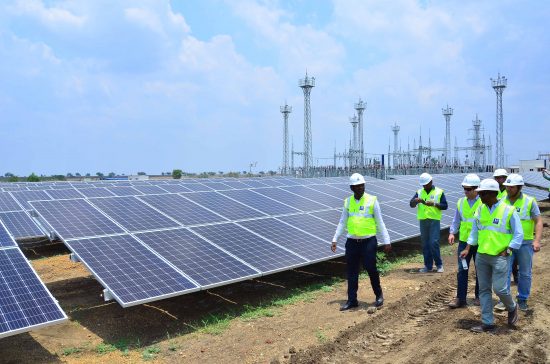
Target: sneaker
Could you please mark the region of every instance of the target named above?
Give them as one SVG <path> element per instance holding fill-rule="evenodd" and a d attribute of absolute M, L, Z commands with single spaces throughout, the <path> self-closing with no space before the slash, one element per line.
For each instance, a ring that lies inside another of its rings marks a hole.
<path fill-rule="evenodd" d="M 470 331 L 478 333 L 489 332 L 494 332 L 496 328 L 496 326 L 494 325 L 480 324 L 482 325 L 471 327 Z"/>
<path fill-rule="evenodd" d="M 494 306 L 494 310 L 495 309 L 499 311 L 505 311 L 506 309 L 505 305 L 501 302 L 500 301 Z"/>
<path fill-rule="evenodd" d="M 443 266 L 437 268 L 437 273 L 443 273 L 444 271 L 444 270 Z"/>
<path fill-rule="evenodd" d="M 431 271 L 432 270 L 429 270 L 425 267 L 422 268 L 418 270 L 420 271 L 417 272 L 422 273 L 427 273 Z"/>
<path fill-rule="evenodd" d="M 480 306 L 480 301 L 478 297 L 477 297 L 475 298 L 474 298 L 473 302 L 474 306 Z"/>
<path fill-rule="evenodd" d="M 525 311 L 527 311 L 529 308 L 527 302 L 527 300 L 518 300 L 517 304 L 518 304 L 520 310 Z"/>
<path fill-rule="evenodd" d="M 518 310 L 519 306 L 520 305 L 516 304 L 514 310 L 508 312 L 508 324 L 511 325 L 515 325 L 518 320 Z"/>
<path fill-rule="evenodd" d="M 454 298 L 451 302 L 449 302 L 448 306 L 452 309 L 460 308 L 465 307 L 467 306 L 466 301 L 462 301 L 457 297 L 458 298 Z"/>

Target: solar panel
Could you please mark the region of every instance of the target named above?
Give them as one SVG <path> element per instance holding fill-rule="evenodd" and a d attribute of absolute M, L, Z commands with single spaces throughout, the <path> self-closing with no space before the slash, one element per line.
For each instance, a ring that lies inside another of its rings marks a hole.
<path fill-rule="evenodd" d="M 4 224 L 9 232 L 17 239 L 35 237 L 42 236 L 46 235 L 37 225 L 29 215 L 24 211 L 14 211 L 12 212 L 4 212 L 0 213 L 0 219 Z"/>
<path fill-rule="evenodd" d="M 122 306 L 126 307 L 174 296 L 198 290 L 198 286 L 191 281 L 170 265 L 152 252 L 130 235 L 117 235 L 68 241 L 66 243 L 69 247 Z"/>
<path fill-rule="evenodd" d="M 343 200 L 339 198 L 333 196 L 320 191 L 317 191 L 309 187 L 301 186 L 291 186 L 289 187 L 280 187 L 284 190 L 309 199 L 323 204 L 330 207 L 341 207 L 343 204 Z"/>
<path fill-rule="evenodd" d="M 173 265 L 185 273 L 200 285 L 202 289 L 250 278 L 260 275 L 259 272 L 244 263 L 226 252 L 220 249 L 186 229 L 176 229 L 170 230 L 141 233 L 135 235 Z"/>
<path fill-rule="evenodd" d="M 17 245 L 11 236 L 6 228 L 3 224 L 0 224 L 0 248 L 9 247 L 16 247 Z"/>
<path fill-rule="evenodd" d="M 196 193 L 182 194 L 183 197 L 188 199 L 225 217 L 229 220 L 235 220 L 258 217 L 265 216 L 264 213 L 253 209 L 231 199 L 217 192 L 198 192 Z"/>
<path fill-rule="evenodd" d="M 111 197 L 116 195 L 105 188 L 101 187 L 93 187 L 91 188 L 85 188 L 79 189 L 79 192 L 83 195 L 88 198 L 99 197 Z"/>
<path fill-rule="evenodd" d="M 257 189 L 253 191 L 290 206 L 303 211 L 310 211 L 321 210 L 329 208 L 329 206 L 318 203 L 314 201 L 291 193 L 278 188 L 263 188 L 261 189 Z"/>
<path fill-rule="evenodd" d="M 229 190 L 234 189 L 224 183 L 220 182 L 207 182 L 205 181 L 200 183 L 212 189 L 217 191 L 220 190 Z"/>
<path fill-rule="evenodd" d="M 18 247 L 8 249 L 0 249 L 0 338 L 31 330 L 40 327 L 65 321 L 67 317 L 36 274 Z"/>
<path fill-rule="evenodd" d="M 191 190 L 180 184 L 166 184 L 162 186 L 162 189 L 165 190 L 170 193 L 190 192 Z"/>
<path fill-rule="evenodd" d="M 0 193 L 0 212 L 15 211 L 20 210 L 22 209 L 12 196 L 7 192 L 4 192 Z"/>
<path fill-rule="evenodd" d="M 329 240 L 324 240 L 297 229 L 281 221 L 271 218 L 266 219 L 252 220 L 240 222 L 238 224 L 266 238 L 271 241 L 292 251 L 311 262 L 335 258 L 334 254 L 330 249 L 331 244 Z"/>
<path fill-rule="evenodd" d="M 183 225 L 187 226 L 208 223 L 227 221 L 227 219 L 204 208 L 176 194 L 167 194 L 163 195 L 150 195 L 140 196 L 139 199 L 146 202 L 165 214 L 175 219 Z"/>
<path fill-rule="evenodd" d="M 182 183 L 182 186 L 186 188 L 191 191 L 197 192 L 206 191 L 212 191 L 212 188 L 209 187 L 201 183 Z"/>
<path fill-rule="evenodd" d="M 58 189 L 46 190 L 45 192 L 53 199 L 68 199 L 81 198 L 84 196 L 75 189 L 70 188 L 72 189 Z"/>
<path fill-rule="evenodd" d="M 76 199 L 73 200 L 32 201 L 31 204 L 40 216 L 47 221 L 49 225 L 53 228 L 58 236 L 64 240 L 78 238 L 104 235 L 125 233 L 122 229 L 92 206 L 85 199 Z"/>
<path fill-rule="evenodd" d="M 105 187 L 116 196 L 127 196 L 142 195 L 142 193 L 130 186 L 120 186 L 116 187 Z"/>
<path fill-rule="evenodd" d="M 286 205 L 257 193 L 250 190 L 230 190 L 228 191 L 221 191 L 220 193 L 236 200 L 247 205 L 263 212 L 269 215 L 278 215 L 283 214 L 296 213 L 300 211 L 290 206 Z"/>
<path fill-rule="evenodd" d="M 136 198 L 131 196 L 125 197 L 97 198 L 89 199 L 93 205 L 103 211 L 130 232 L 156 229 L 176 227 L 180 226 L 180 224 L 162 214 Z"/>
<path fill-rule="evenodd" d="M 163 194 L 169 192 L 164 189 L 157 186 L 149 185 L 144 185 L 142 186 L 134 186 L 132 187 L 144 194 Z"/>
<path fill-rule="evenodd" d="M 268 185 L 256 180 L 250 179 L 240 181 L 250 187 L 255 188 L 264 187 L 268 186 Z"/>
<path fill-rule="evenodd" d="M 32 207 L 28 201 L 43 200 L 49 200 L 52 198 L 43 191 L 20 191 L 18 192 L 12 192 L 12 196 L 26 209 L 30 210 Z"/>
<path fill-rule="evenodd" d="M 239 181 L 224 181 L 223 183 L 233 189 L 246 189 L 250 187 L 246 184 Z"/>
<path fill-rule="evenodd" d="M 307 260 L 272 243 L 233 223 L 213 225 L 202 226 L 191 228 L 192 230 L 221 248 L 239 258 L 263 273 L 272 273 L 278 271 L 287 269 L 307 263 Z"/>

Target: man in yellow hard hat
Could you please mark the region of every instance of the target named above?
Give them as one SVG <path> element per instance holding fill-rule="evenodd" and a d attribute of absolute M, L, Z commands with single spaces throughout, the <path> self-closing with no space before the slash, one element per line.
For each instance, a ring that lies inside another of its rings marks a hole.
<path fill-rule="evenodd" d="M 472 327 L 471 331 L 480 332 L 494 331 L 496 327 L 494 323 L 492 295 L 492 289 L 500 299 L 508 313 L 508 325 L 514 325 L 518 319 L 518 306 L 511 295 L 507 285 L 509 270 L 509 266 L 512 250 L 520 247 L 523 239 L 523 231 L 519 216 L 516 211 L 502 200 L 498 200 L 499 184 L 493 179 L 484 179 L 480 184 L 477 191 L 483 203 L 475 213 L 471 232 L 468 238 L 466 247 L 460 254 L 461 259 L 467 257 L 471 247 L 477 245 L 476 268 L 479 284 L 479 290 L 481 310 L 481 325 Z"/>
<path fill-rule="evenodd" d="M 358 288 L 359 272 L 361 264 L 367 270 L 375 297 L 375 307 L 383 306 L 384 300 L 378 269 L 376 265 L 377 241 L 376 233 L 380 233 L 383 240 L 384 250 L 387 254 L 391 249 L 390 238 L 382 218 L 379 204 L 376 197 L 365 193 L 365 179 L 360 173 L 354 173 L 350 178 L 350 185 L 353 195 L 345 199 L 342 214 L 333 239 L 331 247 L 332 251 L 336 253 L 337 241 L 346 226 L 347 228 L 346 253 L 345 253 L 347 269 L 348 293 L 347 302 L 340 308 L 341 312 L 358 306 L 357 294 Z"/>
<path fill-rule="evenodd" d="M 446 210 L 448 206 L 443 190 L 434 186 L 432 176 L 427 173 L 422 173 L 419 178 L 419 182 L 422 188 L 418 190 L 410 201 L 410 207 L 415 209 L 418 205 L 417 213 L 417 217 L 419 221 L 424 261 L 424 267 L 418 271 L 423 273 L 432 272 L 434 262 L 438 273 L 443 273 L 444 270 L 440 252 L 440 222 L 442 214 L 440 210 Z"/>

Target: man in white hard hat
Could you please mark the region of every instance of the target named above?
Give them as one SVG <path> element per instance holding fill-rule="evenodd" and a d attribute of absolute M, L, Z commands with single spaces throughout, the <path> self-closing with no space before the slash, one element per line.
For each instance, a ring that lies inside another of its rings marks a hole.
<path fill-rule="evenodd" d="M 390 238 L 382 218 L 379 204 L 376 197 L 365 193 L 365 181 L 362 175 L 355 172 L 350 178 L 350 185 L 353 195 L 345 199 L 343 211 L 333 239 L 331 249 L 335 253 L 338 239 L 346 226 L 348 231 L 346 243 L 346 257 L 348 288 L 348 301 L 339 309 L 343 311 L 358 306 L 357 294 L 358 288 L 359 272 L 361 264 L 367 270 L 375 297 L 375 307 L 383 306 L 384 301 L 379 274 L 376 264 L 377 242 L 376 233 L 380 233 L 383 240 L 384 250 L 387 254 L 391 249 Z"/>
<path fill-rule="evenodd" d="M 449 303 L 449 307 L 453 309 L 467 306 L 468 275 L 471 258 L 476 259 L 477 246 L 473 246 L 469 249 L 469 253 L 464 259 L 460 258 L 460 252 L 466 248 L 467 240 L 472 228 L 474 218 L 474 214 L 481 204 L 481 200 L 477 194 L 476 188 L 478 188 L 480 183 L 480 178 L 475 174 L 469 174 L 463 179 L 462 186 L 464 191 L 465 197 L 460 198 L 457 203 L 457 209 L 450 228 L 450 233 L 448 239 L 450 245 L 455 244 L 455 234 L 459 234 L 457 254 L 458 260 L 457 285 L 457 296 Z M 479 283 L 476 275 L 475 295 L 474 304 L 479 306 Z"/>
<path fill-rule="evenodd" d="M 506 197 L 506 188 L 503 183 L 505 182 L 508 176 L 508 172 L 504 169 L 500 168 L 501 169 L 496 169 L 493 174 L 493 178 L 498 182 L 499 186 L 499 192 L 497 196 L 497 199 L 501 199 L 505 197 Z"/>
<path fill-rule="evenodd" d="M 504 203 L 514 207 L 519 216 L 523 230 L 523 240 L 520 248 L 513 251 L 512 258 L 510 264 L 514 261 L 519 265 L 519 274 L 516 280 L 518 294 L 516 296 L 520 310 L 527 311 L 528 307 L 527 301 L 530 294 L 532 278 L 532 265 L 534 252 L 540 251 L 541 245 L 540 243 L 542 234 L 543 225 L 539 207 L 535 198 L 522 192 L 522 188 L 524 184 L 522 176 L 518 174 L 510 174 L 504 183 L 507 190 L 507 195 L 503 200 Z M 505 310 L 504 304 L 501 302 L 494 307 L 500 310 Z M 508 289 L 510 289 L 511 283 L 510 275 L 508 278 Z"/>
<path fill-rule="evenodd" d="M 422 273 L 431 272 L 434 264 L 434 262 L 438 273 L 443 273 L 444 270 L 440 252 L 440 222 L 442 214 L 440 210 L 446 210 L 448 206 L 443 190 L 434 186 L 432 176 L 427 173 L 420 174 L 419 183 L 423 188 L 419 189 L 410 201 L 410 207 L 415 209 L 418 205 L 417 216 L 419 221 L 424 262 L 424 267 L 418 271 Z"/>
<path fill-rule="evenodd" d="M 476 190 L 483 203 L 474 214 L 474 221 L 471 232 L 468 238 L 466 247 L 460 254 L 461 259 L 468 256 L 470 248 L 477 245 L 476 270 L 479 282 L 479 290 L 481 310 L 481 325 L 472 327 L 471 330 L 475 332 L 490 332 L 495 330 L 493 313 L 492 290 L 498 296 L 508 312 L 508 325 L 514 325 L 518 319 L 518 306 L 511 295 L 507 284 L 509 273 L 509 265 L 511 250 L 520 248 L 523 238 L 523 231 L 519 216 L 516 211 L 502 200 L 498 200 L 499 184 L 493 179 L 484 179 Z"/>
<path fill-rule="evenodd" d="M 547 169 L 543 169 L 542 172 L 542 174 L 543 178 L 549 181 L 550 181 L 550 173 Z M 548 189 L 549 193 L 548 197 L 550 200 L 550 186 Z"/>

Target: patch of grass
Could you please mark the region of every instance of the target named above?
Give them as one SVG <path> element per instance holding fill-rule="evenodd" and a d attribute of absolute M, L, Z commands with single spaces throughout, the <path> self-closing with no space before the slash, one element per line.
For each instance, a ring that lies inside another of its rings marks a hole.
<path fill-rule="evenodd" d="M 316 330 L 315 335 L 315 336 L 320 343 L 325 343 L 328 339 L 326 335 L 322 330 L 321 328 L 320 328 Z"/>
<path fill-rule="evenodd" d="M 224 332 L 229 326 L 230 322 L 233 317 L 229 314 L 219 315 L 215 315 L 211 314 L 204 318 L 201 322 L 202 327 L 198 330 L 201 332 L 213 335 L 218 335 Z"/>
<path fill-rule="evenodd" d="M 145 349 L 142 353 L 142 359 L 148 361 L 146 360 L 151 360 L 155 358 L 157 354 L 159 354 L 161 351 L 160 347 L 154 345 Z"/>
<path fill-rule="evenodd" d="M 77 347 L 71 347 L 63 349 L 62 354 L 63 356 L 67 356 L 79 353 L 83 352 L 82 351 L 82 349 Z"/>
<path fill-rule="evenodd" d="M 272 317 L 276 315 L 276 313 L 274 309 L 267 307 L 256 307 L 248 306 L 249 305 L 245 306 L 245 312 L 243 312 L 240 316 L 241 320 L 248 321 L 253 320 L 262 317 Z"/>
<path fill-rule="evenodd" d="M 96 346 L 96 351 L 97 353 L 102 355 L 111 352 L 115 351 L 118 349 L 114 345 L 103 342 Z"/>
<path fill-rule="evenodd" d="M 170 342 L 168 346 L 168 350 L 171 351 L 176 351 L 178 349 L 178 345 L 174 342 Z"/>

